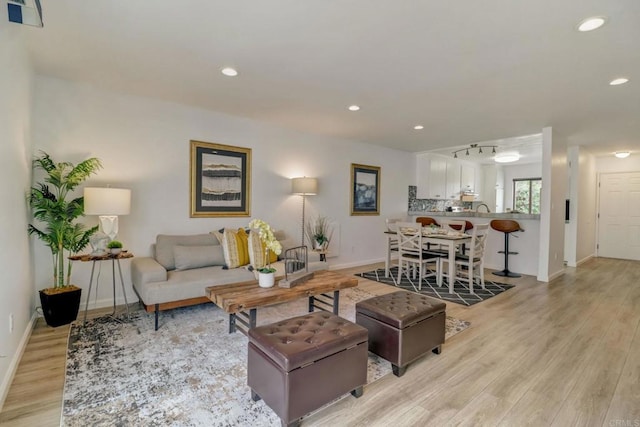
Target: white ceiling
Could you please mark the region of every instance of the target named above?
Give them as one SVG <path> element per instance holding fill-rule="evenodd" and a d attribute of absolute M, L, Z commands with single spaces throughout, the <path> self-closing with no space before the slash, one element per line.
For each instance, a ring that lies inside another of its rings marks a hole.
<path fill-rule="evenodd" d="M 318 134 L 346 138 L 416 152 L 537 133 L 548 125 L 567 138 L 570 145 L 587 145 L 597 156 L 624 149 L 640 150 L 640 2 L 636 0 L 549 0 L 527 1 L 502 0 L 410 1 L 374 0 L 230 0 L 151 1 L 113 0 L 42 0 L 45 27 L 29 29 L 29 45 L 38 74 L 91 83 L 109 89 L 182 103 Z M 609 17 L 606 26 L 587 34 L 575 31 L 578 21 L 596 14 Z M 241 74 L 235 78 L 225 77 L 218 71 L 225 66 L 235 66 Z M 611 88 L 607 82 L 620 75 L 632 79 L 628 84 Z M 363 107 L 357 113 L 346 110 L 353 103 Z M 422 131 L 413 130 L 415 124 L 425 125 Z"/>
<path fill-rule="evenodd" d="M 429 152 L 452 157 L 457 150 L 458 159 L 484 164 L 495 164 L 494 158 L 499 154 L 512 153 L 518 154 L 520 158 L 514 162 L 509 162 L 510 165 L 517 164 L 540 163 L 542 160 L 542 133 L 534 134 L 488 141 L 482 141 L 471 144 L 444 148 L 430 151 Z M 483 146 L 482 154 L 478 149 Z M 496 146 L 494 154 L 492 146 Z M 477 147 L 470 147 L 473 145 Z"/>

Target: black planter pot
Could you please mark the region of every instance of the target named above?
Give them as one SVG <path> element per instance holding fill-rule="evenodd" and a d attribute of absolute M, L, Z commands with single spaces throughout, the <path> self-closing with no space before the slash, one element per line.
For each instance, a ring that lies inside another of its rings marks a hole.
<path fill-rule="evenodd" d="M 66 291 L 50 295 L 41 290 L 39 291 L 41 304 L 46 323 L 50 326 L 55 327 L 68 324 L 76 320 L 79 309 L 81 294 L 82 289 L 77 287 Z"/>

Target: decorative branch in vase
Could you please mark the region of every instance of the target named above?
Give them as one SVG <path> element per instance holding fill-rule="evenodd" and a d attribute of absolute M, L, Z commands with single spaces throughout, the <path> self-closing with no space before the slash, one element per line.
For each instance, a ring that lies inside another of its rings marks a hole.
<path fill-rule="evenodd" d="M 325 250 L 328 246 L 333 234 L 333 230 L 330 225 L 328 218 L 324 216 L 318 216 L 317 218 L 308 222 L 305 227 L 305 230 L 307 237 L 312 244 L 314 250 Z"/>

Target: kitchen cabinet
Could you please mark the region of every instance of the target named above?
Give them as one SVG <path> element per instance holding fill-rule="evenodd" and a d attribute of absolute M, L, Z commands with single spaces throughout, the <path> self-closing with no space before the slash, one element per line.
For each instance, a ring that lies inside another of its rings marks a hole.
<path fill-rule="evenodd" d="M 475 181 L 476 179 L 476 168 L 472 164 L 464 163 L 460 167 L 461 175 L 460 180 L 462 192 L 477 192 Z"/>
<path fill-rule="evenodd" d="M 432 154 L 425 153 L 417 155 L 417 199 L 458 199 L 460 195 L 460 185 L 461 173 L 460 162 L 454 159 Z"/>
<path fill-rule="evenodd" d="M 446 159 L 446 190 L 445 199 L 459 199 L 461 190 L 461 164 L 457 160 L 453 159 Z"/>

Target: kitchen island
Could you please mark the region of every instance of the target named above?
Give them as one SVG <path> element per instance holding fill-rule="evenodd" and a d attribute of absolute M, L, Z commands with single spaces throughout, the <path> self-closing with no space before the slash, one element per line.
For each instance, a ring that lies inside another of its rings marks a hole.
<path fill-rule="evenodd" d="M 520 253 L 516 255 L 509 255 L 509 269 L 514 272 L 522 274 L 537 276 L 538 272 L 539 245 L 540 233 L 540 215 L 536 214 L 501 213 L 465 212 L 443 212 L 409 211 L 409 216 L 412 221 L 421 216 L 432 217 L 439 223 L 443 223 L 453 220 L 467 220 L 474 224 L 488 224 L 494 219 L 512 219 L 518 222 L 525 231 L 513 233 L 509 239 L 510 251 Z M 497 252 L 504 250 L 504 234 L 490 228 L 485 250 L 485 268 L 500 270 L 504 269 L 504 255 Z M 486 275 L 487 279 L 500 282 L 500 277 L 492 275 Z"/>

